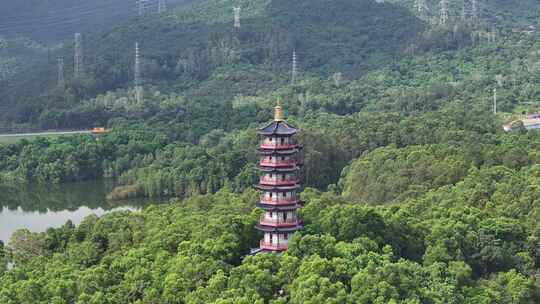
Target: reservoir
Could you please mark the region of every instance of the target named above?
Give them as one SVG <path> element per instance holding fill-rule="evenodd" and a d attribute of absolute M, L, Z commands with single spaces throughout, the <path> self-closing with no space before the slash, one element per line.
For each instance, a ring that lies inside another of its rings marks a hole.
<path fill-rule="evenodd" d="M 77 225 L 87 216 L 93 214 L 100 216 L 106 213 L 119 210 L 126 210 L 137 211 L 157 200 L 143 199 L 135 199 L 123 201 L 108 201 L 105 196 L 114 188 L 111 180 L 101 180 L 57 185 L 0 185 L 0 241 L 7 243 L 13 232 L 19 229 L 27 229 L 33 232 L 42 232 L 51 227 L 55 228 L 63 225 L 69 220 Z"/>

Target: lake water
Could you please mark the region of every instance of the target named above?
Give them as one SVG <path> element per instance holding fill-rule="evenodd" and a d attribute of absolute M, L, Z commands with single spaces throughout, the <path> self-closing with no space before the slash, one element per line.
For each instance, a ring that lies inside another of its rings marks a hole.
<path fill-rule="evenodd" d="M 101 181 L 83 182 L 53 186 L 22 186 L 0 185 L 0 241 L 7 242 L 14 231 L 25 228 L 33 232 L 42 232 L 51 227 L 60 227 L 70 220 L 75 224 L 79 223 L 88 215 L 95 214 L 99 216 L 111 211 L 122 210 L 139 210 L 152 202 L 147 199 L 142 199 L 112 202 L 106 200 L 106 196 L 114 186 L 111 181 L 103 180 Z"/>

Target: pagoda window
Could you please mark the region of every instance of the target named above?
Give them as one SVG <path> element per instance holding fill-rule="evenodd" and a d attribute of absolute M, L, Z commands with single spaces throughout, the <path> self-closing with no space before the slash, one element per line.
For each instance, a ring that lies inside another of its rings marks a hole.
<path fill-rule="evenodd" d="M 282 145 L 285 144 L 285 138 L 281 138 L 281 143 Z"/>
<path fill-rule="evenodd" d="M 288 234 L 284 234 L 283 238 L 285 239 L 283 240 L 288 240 L 289 235 Z"/>
<path fill-rule="evenodd" d="M 272 218 L 273 217 L 273 213 L 271 210 L 269 213 L 269 217 Z"/>

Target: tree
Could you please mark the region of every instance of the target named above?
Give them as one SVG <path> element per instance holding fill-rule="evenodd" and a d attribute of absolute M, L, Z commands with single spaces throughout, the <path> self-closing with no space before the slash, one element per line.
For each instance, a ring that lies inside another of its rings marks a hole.
<path fill-rule="evenodd" d="M 33 233 L 26 229 L 22 229 L 14 232 L 10 240 L 10 246 L 14 261 L 18 263 L 23 263 L 28 261 L 33 258 L 41 256 L 45 251 L 44 247 L 45 243 L 43 239 L 37 233 Z"/>

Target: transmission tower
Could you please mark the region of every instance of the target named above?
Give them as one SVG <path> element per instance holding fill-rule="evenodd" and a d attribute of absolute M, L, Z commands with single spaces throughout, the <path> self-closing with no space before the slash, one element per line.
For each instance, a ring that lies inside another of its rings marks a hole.
<path fill-rule="evenodd" d="M 475 22 L 478 18 L 478 4 L 477 0 L 472 0 L 471 16 Z"/>
<path fill-rule="evenodd" d="M 241 7 L 233 7 L 234 15 L 234 28 L 239 29 L 241 26 L 240 19 Z"/>
<path fill-rule="evenodd" d="M 448 0 L 441 0 L 440 5 L 440 21 L 439 21 L 441 25 L 445 25 L 448 21 Z"/>
<path fill-rule="evenodd" d="M 147 0 L 137 0 L 138 10 L 138 15 L 141 16 L 145 15 L 146 11 L 146 5 Z"/>
<path fill-rule="evenodd" d="M 64 59 L 62 58 L 58 58 L 58 80 L 57 84 L 59 88 L 65 88 L 64 68 Z"/>
<path fill-rule="evenodd" d="M 136 94 L 136 98 L 138 102 L 141 102 L 142 98 L 143 88 L 142 89 L 141 76 L 140 58 L 139 45 L 137 41 L 135 44 L 135 56 L 134 79 Z"/>
<path fill-rule="evenodd" d="M 415 9 L 417 12 L 419 17 L 424 20 L 427 18 L 427 6 L 425 0 L 415 0 Z"/>
<path fill-rule="evenodd" d="M 497 114 L 497 88 L 494 88 L 493 91 L 493 113 L 496 114 Z"/>
<path fill-rule="evenodd" d="M 479 40 L 478 33 L 476 31 L 472 31 L 471 34 L 471 40 L 473 45 L 475 45 L 478 41 Z"/>
<path fill-rule="evenodd" d="M 297 56 L 296 51 L 293 51 L 292 64 L 292 70 L 291 75 L 292 73 L 291 83 L 294 85 L 296 82 L 298 78 L 298 60 Z"/>
<path fill-rule="evenodd" d="M 81 33 L 76 33 L 75 35 L 75 39 L 74 60 L 74 79 L 78 79 L 82 77 L 84 72 L 83 59 L 84 61 L 83 52 L 82 41 L 82 37 Z"/>
<path fill-rule="evenodd" d="M 158 5 L 158 13 L 160 14 L 166 12 L 167 9 L 166 0 L 159 0 Z"/>

